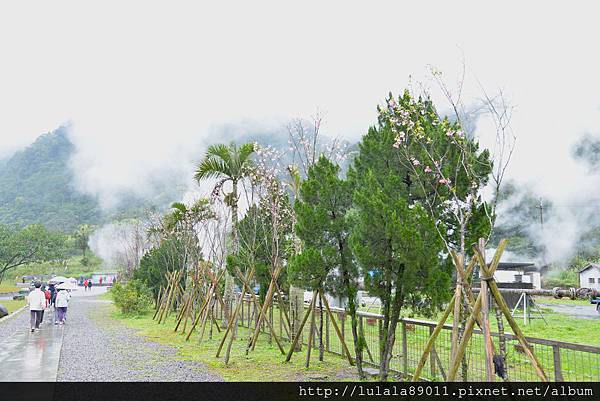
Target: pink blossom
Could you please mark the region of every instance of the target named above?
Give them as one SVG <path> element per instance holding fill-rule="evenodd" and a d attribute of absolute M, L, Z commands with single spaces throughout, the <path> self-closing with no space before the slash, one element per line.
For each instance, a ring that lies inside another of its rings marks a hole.
<path fill-rule="evenodd" d="M 421 164 L 418 159 L 413 158 L 412 160 L 412 164 L 415 166 L 419 166 Z"/>
<path fill-rule="evenodd" d="M 438 181 L 441 184 L 449 185 L 452 182 L 448 179 L 443 178 Z"/>
<path fill-rule="evenodd" d="M 431 173 L 433 170 L 428 166 L 427 165 L 424 169 L 425 172 L 427 173 Z"/>

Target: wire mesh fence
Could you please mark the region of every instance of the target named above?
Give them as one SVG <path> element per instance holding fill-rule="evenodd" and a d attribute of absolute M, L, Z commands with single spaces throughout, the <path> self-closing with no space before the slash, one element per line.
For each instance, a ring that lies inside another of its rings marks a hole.
<path fill-rule="evenodd" d="M 529 343 L 550 379 L 556 381 L 600 381 L 600 347 L 590 346 L 551 340 L 527 337 Z M 390 363 L 391 369 L 403 378 L 410 378 L 414 372 L 436 323 L 417 319 L 402 318 L 398 324 L 392 358 Z M 444 381 L 450 364 L 451 346 L 451 325 L 446 324 L 440 334 L 422 372 L 422 379 L 434 381 Z M 365 344 L 363 360 L 367 365 L 380 366 L 380 335 L 383 324 L 383 315 L 366 312 L 358 312 L 357 329 L 363 333 Z M 538 377 L 518 340 L 514 335 L 506 333 L 506 369 L 510 381 L 537 381 Z M 467 370 L 460 369 L 460 373 L 465 381 L 486 381 L 484 340 L 481 331 L 475 330 L 465 355 Z M 328 314 L 316 308 L 313 348 L 318 351 L 321 345 L 326 352 L 343 355 L 342 345 Z M 267 312 L 276 335 L 285 340 L 291 340 L 286 313 L 289 318 L 289 306 L 284 305 L 286 312 L 279 307 L 280 302 L 275 302 Z M 355 358 L 350 315 L 343 309 L 331 308 L 332 314 L 351 355 Z M 259 312 L 251 298 L 247 297 L 238 319 L 238 325 L 250 328 L 256 328 Z M 309 318 L 303 329 L 300 340 L 303 345 L 307 345 L 311 323 Z M 271 333 L 264 321 L 260 329 L 271 340 Z M 500 349 L 499 338 L 497 333 L 492 333 L 495 348 Z M 320 336 L 321 318 L 323 335 Z"/>

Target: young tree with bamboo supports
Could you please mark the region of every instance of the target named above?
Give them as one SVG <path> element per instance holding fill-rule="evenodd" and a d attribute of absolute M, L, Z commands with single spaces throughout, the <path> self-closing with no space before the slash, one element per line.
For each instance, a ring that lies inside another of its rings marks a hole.
<path fill-rule="evenodd" d="M 482 200 L 481 191 L 487 184 L 493 168 L 488 149 L 480 151 L 477 141 L 467 135 L 462 128 L 459 120 L 453 121 L 439 116 L 432 101 L 426 95 L 415 98 L 406 90 L 396 101 L 390 94 L 385 108 L 379 108 L 380 123 L 387 125 L 396 137 L 393 146 L 397 150 L 396 158 L 407 170 L 406 182 L 410 183 L 411 195 L 420 202 L 433 220 L 445 223 L 436 226 L 438 235 L 444 243 L 448 253 L 457 252 L 459 257 L 451 260 L 462 265 L 456 269 L 464 269 L 464 264 L 472 254 L 470 245 L 476 243 L 480 238 L 489 236 L 493 221 L 493 215 L 488 204 Z M 468 305 L 465 298 L 460 295 L 455 305 L 452 335 L 452 345 L 451 359 L 456 355 L 456 345 L 460 341 L 464 327 Z M 463 287 L 471 287 L 471 277 L 462 277 L 457 271 L 456 278 L 455 294 L 463 294 Z M 466 360 L 462 363 L 464 380 L 467 373 L 467 365 Z"/>
<path fill-rule="evenodd" d="M 349 182 L 339 178 L 340 168 L 322 155 L 317 162 L 310 167 L 307 178 L 300 187 L 301 200 L 296 200 L 295 207 L 297 221 L 296 231 L 303 244 L 302 252 L 292 257 L 288 270 L 291 278 L 306 288 L 320 291 L 322 295 L 326 291 L 338 296 L 348 299 L 348 312 L 351 318 L 351 326 L 357 366 L 360 378 L 364 378 L 362 367 L 362 355 L 365 339 L 358 331 L 356 295 L 358 290 L 358 269 L 350 249 L 348 241 L 351 229 L 347 215 L 352 206 L 352 188 Z M 319 332 L 322 341 L 322 323 Z M 323 313 L 321 308 L 321 324 Z"/>
<path fill-rule="evenodd" d="M 355 222 L 351 239 L 351 246 L 362 268 L 367 290 L 381 299 L 384 319 L 380 344 L 380 380 L 387 381 L 392 353 L 396 337 L 396 329 L 402 309 L 410 303 L 414 308 L 414 312 L 431 312 L 447 300 L 450 274 L 449 265 L 439 258 L 444 246 L 436 232 L 436 226 L 421 205 L 412 198 L 409 184 L 406 179 L 409 170 L 396 158 L 394 146 L 395 134 L 388 125 L 382 124 L 378 127 L 372 127 L 362 139 L 358 155 L 348 175 L 354 186 Z"/>
<path fill-rule="evenodd" d="M 239 244 L 237 232 L 238 216 L 238 202 L 239 198 L 238 191 L 238 186 L 244 179 L 248 177 L 253 165 L 252 156 L 255 151 L 255 143 L 246 143 L 239 146 L 234 143 L 228 145 L 220 144 L 210 145 L 202 161 L 197 165 L 194 177 L 198 183 L 210 179 L 218 179 L 213 189 L 213 195 L 219 194 L 227 183 L 231 183 L 231 192 L 225 194 L 225 203 L 231 210 L 231 215 L 232 223 L 231 227 L 232 245 L 232 253 L 236 254 Z"/>
<path fill-rule="evenodd" d="M 380 109 L 380 121 L 389 126 L 396 136 L 394 147 L 398 152 L 398 160 L 410 170 L 406 180 L 415 185 L 413 192 L 429 213 L 432 219 L 446 223 L 443 230 L 439 225 L 437 231 L 453 261 L 456 268 L 456 283 L 453 301 L 453 320 L 451 362 L 452 369 L 462 364 L 462 379 L 467 380 L 468 365 L 460 351 L 460 346 L 469 340 L 464 338 L 468 323 L 479 325 L 483 331 L 485 343 L 487 380 L 493 380 L 493 361 L 497 356 L 491 337 L 491 330 L 489 322 L 489 306 L 485 295 L 478 310 L 471 289 L 473 275 L 477 276 L 479 271 L 485 276 L 485 256 L 475 269 L 466 268 L 467 262 L 471 257 L 470 267 L 476 253 L 483 254 L 494 223 L 495 202 L 490 205 L 482 200 L 481 192 L 492 176 L 496 200 L 515 139 L 507 136 L 507 126 L 503 117 L 493 113 L 498 111 L 492 107 L 491 116 L 498 120 L 496 126 L 497 148 L 493 157 L 488 150 L 480 151 L 477 141 L 463 131 L 459 114 L 456 121 L 439 117 L 431 101 L 427 96 L 415 99 L 407 91 L 397 101 L 391 95 L 387 101 L 387 107 Z M 481 280 L 481 293 L 486 294 L 494 289 L 489 277 Z M 532 353 L 532 361 L 542 379 L 546 377 Z M 426 350 L 414 375 L 417 379 L 427 352 Z M 499 328 L 502 318 L 499 312 L 501 304 L 496 298 Z M 427 345 L 435 340 L 435 331 Z M 476 245 L 477 252 L 472 251 L 471 245 Z M 493 168 L 492 159 L 499 164 Z M 457 373 L 451 370 L 453 380 Z"/>

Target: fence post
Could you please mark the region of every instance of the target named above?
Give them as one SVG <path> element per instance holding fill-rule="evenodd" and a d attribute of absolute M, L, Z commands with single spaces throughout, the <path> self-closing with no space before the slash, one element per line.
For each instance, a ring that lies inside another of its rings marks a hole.
<path fill-rule="evenodd" d="M 406 323 L 403 319 L 401 323 L 402 335 L 402 344 L 403 370 L 402 375 L 404 376 L 408 375 L 408 371 L 407 346 L 407 340 Z"/>
<path fill-rule="evenodd" d="M 552 346 L 553 350 L 554 372 L 555 380 L 556 382 L 560 382 L 564 381 L 564 379 L 562 374 L 561 357 L 560 352 L 560 348 L 557 344 Z"/>
<path fill-rule="evenodd" d="M 343 340 L 345 341 L 345 314 L 344 312 L 340 312 L 341 330 L 341 335 Z M 342 354 L 343 356 L 343 352 L 342 350 Z"/>
<path fill-rule="evenodd" d="M 326 313 L 325 316 L 325 340 L 326 344 L 325 345 L 326 347 L 326 351 L 330 352 L 330 328 L 329 326 L 330 322 L 330 318 L 328 313 Z"/>
<path fill-rule="evenodd" d="M 434 380 L 436 376 L 436 364 L 435 355 L 436 349 L 435 351 L 435 346 L 434 344 L 430 353 L 430 367 L 431 379 Z M 429 326 L 429 336 L 431 337 L 434 331 L 434 327 L 433 326 Z"/>
<path fill-rule="evenodd" d="M 242 304 L 241 309 L 241 326 L 244 327 L 244 306 L 245 300 L 242 294 L 242 298 L 241 300 Z"/>
<path fill-rule="evenodd" d="M 273 324 L 273 305 L 274 304 L 270 303 L 269 308 L 269 320 L 271 324 L 272 326 Z M 272 344 L 272 334 L 271 330 L 268 330 L 269 336 L 269 344 Z"/>
<path fill-rule="evenodd" d="M 280 338 L 282 338 L 283 323 L 282 320 L 282 307 L 283 303 L 282 301 L 279 305 L 278 309 L 279 311 L 279 324 Z"/>

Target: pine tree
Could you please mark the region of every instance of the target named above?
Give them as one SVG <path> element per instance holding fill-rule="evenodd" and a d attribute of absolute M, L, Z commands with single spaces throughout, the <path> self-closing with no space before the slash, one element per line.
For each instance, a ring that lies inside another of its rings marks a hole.
<path fill-rule="evenodd" d="M 363 377 L 362 366 L 362 350 L 364 341 L 358 332 L 356 315 L 357 307 L 356 303 L 358 271 L 348 244 L 350 229 L 347 214 L 352 206 L 352 189 L 349 182 L 339 178 L 340 168 L 322 155 L 317 163 L 310 167 L 307 178 L 300 187 L 301 199 L 295 205 L 297 220 L 296 231 L 303 244 L 302 252 L 295 256 L 290 264 L 289 273 L 294 281 L 311 290 L 327 291 L 337 296 L 348 299 L 348 311 L 351 318 L 353 339 L 359 376 Z"/>
<path fill-rule="evenodd" d="M 410 304 L 413 312 L 432 312 L 449 297 L 450 268 L 448 264 L 440 258 L 443 248 L 443 243 L 439 236 L 434 222 L 422 206 L 411 197 L 409 170 L 399 162 L 394 153 L 395 134 L 385 126 L 378 128 L 371 128 L 360 143 L 360 154 L 355 160 L 349 175 L 354 187 L 355 222 L 350 241 L 352 249 L 364 272 L 365 286 L 369 292 L 381 299 L 384 319 L 382 336 L 380 344 L 380 380 L 387 381 L 392 352 L 396 336 L 396 330 L 402 309 Z"/>

